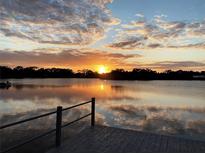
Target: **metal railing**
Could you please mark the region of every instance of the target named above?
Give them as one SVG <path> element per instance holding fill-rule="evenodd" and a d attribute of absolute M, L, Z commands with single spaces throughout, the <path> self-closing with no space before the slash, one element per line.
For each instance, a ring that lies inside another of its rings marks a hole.
<path fill-rule="evenodd" d="M 80 120 L 89 116 L 91 116 L 91 126 L 94 127 L 95 123 L 95 98 L 92 98 L 92 99 L 86 102 L 75 105 L 70 107 L 64 108 L 62 106 L 58 106 L 56 110 L 56 111 L 51 112 L 40 115 L 26 119 L 12 123 L 1 126 L 0 125 L 0 130 L 3 129 L 16 125 L 20 124 L 37 119 L 54 114 L 56 114 L 56 128 L 46 132 L 42 134 L 29 139 L 29 140 L 23 142 L 13 146 L 1 152 L 8 152 L 15 149 L 20 147 L 35 140 L 48 135 L 54 132 L 56 132 L 56 137 L 55 143 L 57 147 L 61 145 L 61 129 Z M 91 111 L 90 113 L 83 116 L 77 119 L 66 124 L 62 125 L 62 112 L 80 106 L 87 104 L 90 103 L 91 103 Z"/>

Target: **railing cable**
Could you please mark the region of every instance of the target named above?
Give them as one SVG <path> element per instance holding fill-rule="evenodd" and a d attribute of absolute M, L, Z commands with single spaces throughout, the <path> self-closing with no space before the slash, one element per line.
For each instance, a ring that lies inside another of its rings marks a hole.
<path fill-rule="evenodd" d="M 63 109 L 62 106 L 58 106 L 56 111 L 51 112 L 47 113 L 37 116 L 22 120 L 12 123 L 1 126 L 0 125 L 0 130 L 2 129 L 16 125 L 30 121 L 47 116 L 51 115 L 56 113 L 56 128 L 37 136 L 33 137 L 30 139 L 26 141 L 22 142 L 7 149 L 2 152 L 7 152 L 20 147 L 35 140 L 48 135 L 51 133 L 56 132 L 56 146 L 60 146 L 61 144 L 61 129 L 80 120 L 89 116 L 91 116 L 91 126 L 94 126 L 95 124 L 95 98 L 90 99 L 92 100 L 82 103 L 69 107 Z M 89 104 L 87 103 L 91 103 L 91 113 L 87 114 L 86 115 L 79 118 L 66 124 L 62 125 L 62 111 L 68 110 L 82 105 Z"/>

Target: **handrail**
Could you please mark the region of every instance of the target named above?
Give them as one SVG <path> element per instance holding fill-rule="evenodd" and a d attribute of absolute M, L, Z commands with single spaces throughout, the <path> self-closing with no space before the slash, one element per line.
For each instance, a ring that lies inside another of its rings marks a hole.
<path fill-rule="evenodd" d="M 0 129 L 2 129 L 7 127 L 11 127 L 11 126 L 19 124 L 33 120 L 43 117 L 56 113 L 56 111 L 51 112 L 47 113 L 37 116 L 33 117 L 19 121 L 12 123 L 1 126 L 0 125 Z M 92 101 L 89 101 L 82 103 L 69 107 L 63 109 L 62 111 L 63 111 L 77 107 L 82 105 L 90 103 Z"/>
<path fill-rule="evenodd" d="M 92 100 L 82 103 L 72 106 L 68 107 L 63 109 L 62 106 L 58 106 L 56 111 L 51 112 L 47 113 L 37 116 L 22 120 L 12 123 L 1 126 L 0 125 L 0 130 L 5 128 L 20 124 L 26 122 L 37 119 L 43 117 L 51 115 L 56 113 L 56 129 L 53 129 L 42 134 L 32 138 L 24 142 L 18 143 L 20 144 L 15 145 L 8 149 L 2 152 L 7 152 L 19 147 L 20 147 L 35 140 L 45 136 L 51 133 L 56 132 L 56 146 L 60 146 L 61 142 L 61 129 L 80 120 L 89 116 L 91 116 L 91 126 L 94 126 L 95 124 L 95 98 L 90 99 Z M 82 105 L 89 104 L 87 103 L 91 103 L 91 113 L 87 114 L 86 115 L 81 117 L 66 124 L 62 125 L 62 111 L 65 111 Z"/>
<path fill-rule="evenodd" d="M 79 106 L 87 104 L 93 102 L 91 100 L 89 101 L 75 105 L 70 107 L 64 108 L 61 110 L 63 111 L 71 109 Z"/>
<path fill-rule="evenodd" d="M 69 125 L 82 119 L 91 115 L 91 113 L 88 114 L 75 120 L 66 124 L 62 125 L 61 128 L 63 128 Z"/>
<path fill-rule="evenodd" d="M 13 126 L 19 124 L 33 120 L 43 117 L 56 113 L 56 111 L 51 112 L 47 113 L 37 116 L 33 117 L 19 121 L 12 123 L 1 126 L 0 125 L 0 129 L 2 129 Z"/>

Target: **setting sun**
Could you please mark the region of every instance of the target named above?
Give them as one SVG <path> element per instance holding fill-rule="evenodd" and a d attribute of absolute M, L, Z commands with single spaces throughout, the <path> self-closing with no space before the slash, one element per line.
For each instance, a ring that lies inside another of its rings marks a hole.
<path fill-rule="evenodd" d="M 99 65 L 98 72 L 100 74 L 102 74 L 107 72 L 107 68 L 105 66 L 101 65 L 100 67 Z"/>

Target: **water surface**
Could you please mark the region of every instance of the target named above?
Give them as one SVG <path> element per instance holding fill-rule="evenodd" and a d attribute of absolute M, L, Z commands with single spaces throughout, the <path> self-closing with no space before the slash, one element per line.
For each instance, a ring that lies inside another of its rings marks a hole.
<path fill-rule="evenodd" d="M 66 107 L 89 100 L 92 96 L 96 98 L 96 120 L 98 124 L 129 129 L 152 132 L 155 133 L 176 135 L 184 137 L 205 140 L 205 81 L 118 81 L 94 79 L 13 79 L 9 81 L 15 84 L 8 89 L 0 89 L 0 121 L 1 125 L 36 115 L 46 112 L 55 110 L 56 106 L 60 105 Z M 34 124 L 31 123 L 20 126 L 22 130 L 29 129 L 39 130 L 47 128 L 54 128 L 55 124 L 55 117 L 51 116 Z M 89 112 L 90 107 L 87 105 L 64 114 L 64 121 L 68 121 L 79 117 Z"/>

